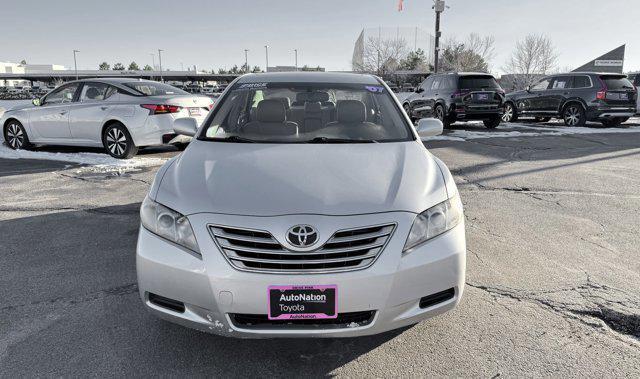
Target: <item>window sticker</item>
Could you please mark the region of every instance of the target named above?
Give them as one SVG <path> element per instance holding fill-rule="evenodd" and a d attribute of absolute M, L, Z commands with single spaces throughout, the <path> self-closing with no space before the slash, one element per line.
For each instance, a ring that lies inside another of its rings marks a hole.
<path fill-rule="evenodd" d="M 237 88 L 240 90 L 247 90 L 262 89 L 266 89 L 267 87 L 267 83 L 244 83 L 246 84 L 242 84 Z"/>
<path fill-rule="evenodd" d="M 378 93 L 383 93 L 384 89 L 384 87 L 378 86 L 365 86 L 365 89 L 371 92 Z"/>

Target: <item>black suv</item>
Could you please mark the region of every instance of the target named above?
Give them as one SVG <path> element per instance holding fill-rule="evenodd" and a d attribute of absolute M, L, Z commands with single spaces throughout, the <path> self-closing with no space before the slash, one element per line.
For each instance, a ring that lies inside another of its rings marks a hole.
<path fill-rule="evenodd" d="M 440 119 L 445 127 L 457 121 L 474 120 L 482 120 L 487 128 L 495 128 L 500 124 L 505 96 L 504 92 L 492 75 L 483 73 L 448 73 L 431 75 L 419 85 L 415 92 L 404 100 L 403 107 L 412 120 L 432 116 Z"/>
<path fill-rule="evenodd" d="M 583 126 L 586 121 L 599 121 L 606 126 L 617 126 L 636 113 L 636 90 L 626 76 L 621 74 L 581 72 L 577 73 L 559 74 L 543 78 L 537 83 L 526 90 L 510 93 L 506 97 L 503 116 L 502 120 L 508 122 L 516 121 L 519 116 L 533 116 L 539 121 L 547 121 L 553 117 L 563 119 L 566 126 Z"/>

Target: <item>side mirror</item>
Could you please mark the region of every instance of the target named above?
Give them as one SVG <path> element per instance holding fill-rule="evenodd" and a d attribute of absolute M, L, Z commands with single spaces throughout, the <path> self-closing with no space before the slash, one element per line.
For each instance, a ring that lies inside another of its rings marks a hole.
<path fill-rule="evenodd" d="M 417 93 L 421 93 L 424 92 L 424 88 L 420 87 L 419 87 L 413 92 Z"/>
<path fill-rule="evenodd" d="M 418 124 L 416 129 L 421 139 L 423 138 L 435 136 L 442 134 L 443 130 L 443 124 L 440 120 L 433 118 L 423 118 L 418 121 Z"/>
<path fill-rule="evenodd" d="M 36 98 L 32 100 L 32 104 L 35 106 L 40 106 L 41 104 L 41 100 L 38 98 Z"/>
<path fill-rule="evenodd" d="M 179 118 L 175 120 L 173 125 L 173 129 L 176 134 L 188 136 L 192 137 L 196 134 L 198 127 L 196 119 L 189 117 Z"/>

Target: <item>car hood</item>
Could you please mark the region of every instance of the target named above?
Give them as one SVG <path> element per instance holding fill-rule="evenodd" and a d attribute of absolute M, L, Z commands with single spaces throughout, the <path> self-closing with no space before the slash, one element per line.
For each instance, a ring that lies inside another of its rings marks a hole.
<path fill-rule="evenodd" d="M 442 173 L 430 153 L 416 141 L 372 144 L 265 144 L 209 142 L 195 140 L 167 170 L 161 180 L 156 197 L 157 201 L 186 215 L 203 212 L 261 216 L 298 214 L 348 215 L 396 211 L 421 212 L 447 198 L 446 189 Z"/>

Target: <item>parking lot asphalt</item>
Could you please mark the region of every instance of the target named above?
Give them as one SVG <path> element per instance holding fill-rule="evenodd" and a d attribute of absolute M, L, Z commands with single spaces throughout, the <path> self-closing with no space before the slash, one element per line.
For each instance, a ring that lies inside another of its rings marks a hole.
<path fill-rule="evenodd" d="M 218 337 L 161 321 L 145 312 L 137 292 L 135 268 L 135 246 L 139 220 L 138 209 L 158 167 L 112 172 L 63 162 L 32 160 L 0 160 L 0 376 L 122 376 L 155 375 L 267 376 L 288 377 L 337 375 L 351 377 L 447 376 L 490 377 L 550 376 L 640 377 L 640 129 L 621 133 L 593 130 L 590 134 L 521 135 L 426 142 L 428 148 L 448 165 L 458 183 L 465 209 L 467 232 L 467 284 L 462 302 L 456 310 L 406 329 L 375 336 L 352 339 L 278 340 L 242 340 Z M 458 127 L 449 136 L 464 132 L 493 133 L 482 128 Z M 146 154 L 167 157 L 179 152 L 160 149 Z M 502 126 L 497 133 L 517 130 Z"/>

